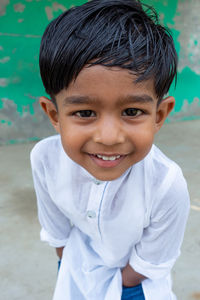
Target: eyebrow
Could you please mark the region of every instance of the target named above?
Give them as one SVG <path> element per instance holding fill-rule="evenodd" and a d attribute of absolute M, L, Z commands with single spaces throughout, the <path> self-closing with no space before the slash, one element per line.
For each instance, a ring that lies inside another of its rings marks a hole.
<path fill-rule="evenodd" d="M 66 97 L 63 101 L 63 105 L 66 106 L 71 105 L 90 104 L 96 104 L 101 102 L 100 100 L 96 98 L 92 98 L 87 96 L 68 96 L 70 97 Z M 119 98 L 117 102 L 118 106 L 131 103 L 153 103 L 153 101 L 154 101 L 152 97 L 146 94 L 141 94 L 143 95 L 130 95 L 126 96 L 123 98 Z"/>
<path fill-rule="evenodd" d="M 94 99 L 86 96 L 68 96 L 70 97 L 66 97 L 63 101 L 63 104 L 64 106 L 72 104 L 76 105 L 83 104 L 90 104 L 98 102 Z"/>
<path fill-rule="evenodd" d="M 152 97 L 146 94 L 142 94 L 140 95 L 129 95 L 123 98 L 118 100 L 118 104 L 120 105 L 132 103 L 153 103 L 154 101 Z"/>

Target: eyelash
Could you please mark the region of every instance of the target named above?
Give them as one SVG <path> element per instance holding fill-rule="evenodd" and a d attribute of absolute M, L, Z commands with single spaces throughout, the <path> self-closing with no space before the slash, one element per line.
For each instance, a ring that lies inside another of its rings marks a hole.
<path fill-rule="evenodd" d="M 77 111 L 73 113 L 73 115 L 78 117 L 81 118 L 88 118 L 95 117 L 96 116 L 95 112 L 94 112 L 91 110 L 79 110 L 81 111 Z M 90 114 L 88 117 L 88 115 L 86 116 L 80 115 L 85 113 L 86 113 L 86 112 Z"/>
<path fill-rule="evenodd" d="M 124 110 L 123 113 L 126 112 L 127 113 L 126 116 L 133 117 L 139 116 L 140 115 L 144 113 L 145 112 L 140 109 L 134 108 L 128 108 Z M 134 112 L 136 114 L 131 115 L 130 112 Z"/>
<path fill-rule="evenodd" d="M 73 116 L 76 116 L 82 119 L 91 118 L 96 117 L 96 113 L 94 111 L 90 110 L 79 110 L 81 111 L 77 111 L 73 113 Z M 128 108 L 126 109 L 122 112 L 122 116 L 135 117 L 139 116 L 140 115 L 144 114 L 144 111 L 140 110 L 142 109 L 132 108 Z"/>

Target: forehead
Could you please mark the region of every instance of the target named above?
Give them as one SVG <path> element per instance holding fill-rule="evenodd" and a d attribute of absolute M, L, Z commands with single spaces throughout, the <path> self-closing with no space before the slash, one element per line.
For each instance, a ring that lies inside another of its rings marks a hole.
<path fill-rule="evenodd" d="M 111 99 L 121 99 L 126 98 L 131 96 L 141 96 L 141 95 L 152 98 L 152 100 L 157 102 L 157 97 L 155 92 L 154 83 L 152 79 L 136 83 L 137 76 L 132 74 L 128 70 L 115 67 L 110 68 L 100 65 L 89 66 L 85 66 L 78 75 L 76 79 L 70 83 L 68 87 L 60 92 L 56 97 L 58 99 L 64 99 L 75 96 L 87 97 L 100 100 L 103 99 L 111 101 Z"/>

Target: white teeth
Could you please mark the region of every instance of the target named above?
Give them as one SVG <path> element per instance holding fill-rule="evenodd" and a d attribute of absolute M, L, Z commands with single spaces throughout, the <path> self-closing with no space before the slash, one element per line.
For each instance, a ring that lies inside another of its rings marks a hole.
<path fill-rule="evenodd" d="M 113 156 L 105 156 L 97 154 L 96 156 L 99 158 L 104 159 L 102 160 L 109 161 L 107 160 L 112 161 L 113 161 L 121 157 L 119 156 L 121 155 Z"/>

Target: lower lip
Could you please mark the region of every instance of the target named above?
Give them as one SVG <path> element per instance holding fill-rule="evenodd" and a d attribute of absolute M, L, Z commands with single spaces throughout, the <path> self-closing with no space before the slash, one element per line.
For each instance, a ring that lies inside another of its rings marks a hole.
<path fill-rule="evenodd" d="M 100 158 L 96 157 L 98 156 L 92 155 L 90 154 L 91 159 L 93 160 L 95 164 L 101 167 L 106 168 L 110 168 L 115 167 L 121 163 L 121 162 L 125 157 L 125 155 L 121 156 L 118 158 L 112 161 L 110 160 L 104 160 Z"/>

